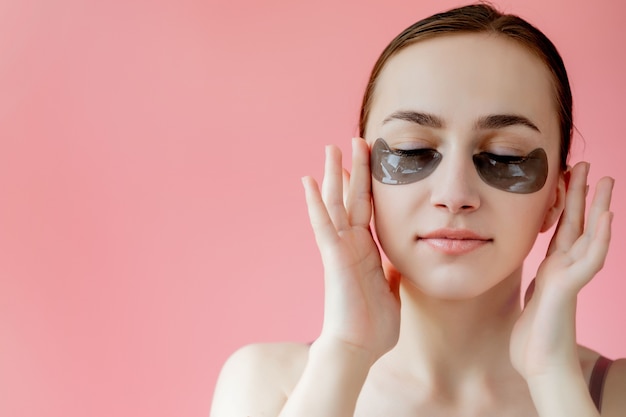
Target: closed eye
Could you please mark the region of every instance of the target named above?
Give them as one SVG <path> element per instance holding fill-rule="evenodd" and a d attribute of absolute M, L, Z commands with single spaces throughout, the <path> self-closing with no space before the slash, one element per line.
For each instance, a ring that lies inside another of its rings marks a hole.
<path fill-rule="evenodd" d="M 435 154 L 439 153 L 436 150 L 428 148 L 421 148 L 419 149 L 393 149 L 392 152 L 397 155 L 402 156 L 423 156 Z"/>
<path fill-rule="evenodd" d="M 482 152 L 478 155 L 483 155 L 497 163 L 512 164 L 518 164 L 523 162 L 529 158 L 526 156 L 502 155 L 495 154 L 487 152 Z"/>

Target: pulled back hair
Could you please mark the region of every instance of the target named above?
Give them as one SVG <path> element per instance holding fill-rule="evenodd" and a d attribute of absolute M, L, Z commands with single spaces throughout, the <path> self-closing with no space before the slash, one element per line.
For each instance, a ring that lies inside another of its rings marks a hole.
<path fill-rule="evenodd" d="M 573 104 L 571 90 L 566 70 L 563 61 L 554 44 L 538 29 L 523 19 L 515 15 L 501 13 L 490 5 L 481 3 L 457 8 L 437 14 L 417 22 L 406 29 L 390 42 L 375 63 L 365 90 L 360 113 L 359 126 L 359 136 L 364 137 L 374 92 L 379 75 L 389 59 L 399 51 L 416 42 L 447 34 L 470 33 L 492 33 L 511 39 L 523 46 L 540 58 L 552 74 L 560 131 L 560 165 L 562 170 L 566 170 L 572 135 L 573 124 L 572 109 Z"/>

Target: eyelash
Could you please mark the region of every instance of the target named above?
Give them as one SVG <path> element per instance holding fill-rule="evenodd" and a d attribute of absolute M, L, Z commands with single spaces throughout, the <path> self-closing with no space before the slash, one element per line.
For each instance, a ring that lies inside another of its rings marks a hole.
<path fill-rule="evenodd" d="M 497 163 L 510 164 L 517 164 L 521 163 L 527 159 L 527 156 L 505 155 L 496 154 L 489 152 L 482 152 L 478 153 L 486 156 Z M 393 149 L 393 152 L 401 156 L 413 156 L 431 154 L 439 153 L 437 150 L 429 148 L 420 148 L 418 149 Z"/>
<path fill-rule="evenodd" d="M 399 155 L 404 156 L 410 156 L 421 155 L 431 153 L 439 153 L 437 150 L 429 148 L 417 148 L 415 149 L 393 149 L 393 152 Z"/>
<path fill-rule="evenodd" d="M 521 163 L 527 159 L 527 156 L 504 155 L 495 154 L 488 152 L 481 152 L 480 154 L 486 155 L 490 159 L 495 161 L 495 162 L 507 164 L 517 164 Z"/>

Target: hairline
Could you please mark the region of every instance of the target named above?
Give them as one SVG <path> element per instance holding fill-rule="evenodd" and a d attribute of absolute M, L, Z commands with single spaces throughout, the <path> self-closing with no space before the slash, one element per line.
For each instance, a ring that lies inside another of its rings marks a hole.
<path fill-rule="evenodd" d="M 366 134 L 367 123 L 371 112 L 371 108 L 376 96 L 378 80 L 392 58 L 410 46 L 418 43 L 445 36 L 482 35 L 495 36 L 515 43 L 539 59 L 549 73 L 551 78 L 553 103 L 557 116 L 559 127 L 559 141 L 561 168 L 564 169 L 569 150 L 563 147 L 563 137 L 568 136 L 571 143 L 571 130 L 567 132 L 562 132 L 561 119 L 567 113 L 564 109 L 564 104 L 561 100 L 561 93 L 558 87 L 560 83 L 558 75 L 550 63 L 549 59 L 540 47 L 531 42 L 526 41 L 521 37 L 506 31 L 491 22 L 487 27 L 468 29 L 434 30 L 420 33 L 419 37 L 416 37 L 399 42 L 398 46 L 392 50 L 385 49 L 378 59 L 375 68 L 377 72 L 370 82 L 366 87 L 366 91 L 370 89 L 370 94 L 366 97 L 368 101 L 362 103 L 362 113 L 359 124 L 359 135 L 364 138 Z M 569 120 L 571 127 L 573 129 L 573 121 Z M 378 67 L 379 61 L 383 61 L 382 65 Z"/>
<path fill-rule="evenodd" d="M 376 100 L 378 81 L 393 58 L 409 47 L 435 38 L 446 37 L 470 35 L 481 35 L 492 36 L 507 40 L 520 46 L 537 58 L 550 74 L 552 90 L 552 95 L 558 116 L 561 106 L 558 89 L 558 76 L 548 63 L 540 49 L 529 45 L 511 34 L 505 33 L 492 28 L 486 28 L 478 30 L 471 30 L 439 31 L 428 32 L 418 38 L 410 39 L 391 52 L 387 57 L 377 73 L 372 86 L 370 87 L 371 91 L 363 119 L 368 122 L 372 103 Z M 365 123 L 360 133 L 364 138 L 367 123 Z"/>

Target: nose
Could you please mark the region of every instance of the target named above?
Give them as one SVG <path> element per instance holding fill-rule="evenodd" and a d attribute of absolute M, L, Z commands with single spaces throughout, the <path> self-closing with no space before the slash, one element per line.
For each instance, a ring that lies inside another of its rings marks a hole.
<path fill-rule="evenodd" d="M 431 177 L 432 190 L 431 195 L 431 202 L 434 206 L 448 211 L 452 213 L 468 213 L 474 211 L 480 207 L 480 196 L 478 190 L 480 180 L 473 163 L 472 156 L 460 152 L 452 153 L 444 155 L 441 162 Z"/>

